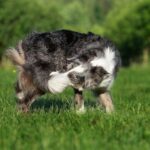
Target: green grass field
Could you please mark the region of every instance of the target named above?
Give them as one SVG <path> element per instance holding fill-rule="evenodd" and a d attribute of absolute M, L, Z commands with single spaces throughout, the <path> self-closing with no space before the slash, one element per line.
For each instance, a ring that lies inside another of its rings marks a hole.
<path fill-rule="evenodd" d="M 110 116 L 99 109 L 96 103 L 96 99 L 93 97 L 91 92 L 87 91 L 84 93 L 85 97 L 85 103 L 87 110 L 86 114 L 77 115 L 73 109 L 72 105 L 73 93 L 72 89 L 68 89 L 63 93 L 56 95 L 47 94 L 36 101 L 32 106 L 31 112 L 27 114 L 20 113 L 16 111 L 16 103 L 13 85 L 16 78 L 16 73 L 11 69 L 0 69 L 0 150 L 7 150 L 11 149 L 24 150 L 41 150 L 45 149 L 48 150 L 52 149 L 57 150 L 74 150 L 78 149 L 87 150 L 98 150 L 102 149 L 115 150 L 150 150 L 150 68 L 133 68 L 122 69 L 119 74 L 117 79 L 112 89 L 112 94 L 116 111 Z"/>

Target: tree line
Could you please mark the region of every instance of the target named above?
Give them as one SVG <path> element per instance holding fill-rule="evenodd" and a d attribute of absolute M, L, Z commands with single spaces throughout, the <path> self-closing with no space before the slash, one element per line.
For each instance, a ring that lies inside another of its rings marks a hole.
<path fill-rule="evenodd" d="M 50 31 L 64 28 L 81 32 L 86 32 L 90 31 L 101 35 L 109 38 L 116 43 L 117 46 L 121 53 L 123 61 L 123 65 L 128 65 L 133 62 L 142 62 L 143 54 L 147 51 L 146 55 L 149 55 L 150 41 L 150 0 L 136 0 L 138 1 L 130 0 L 61 0 L 57 1 L 53 0 L 12 0 L 0 0 L 0 59 L 1 59 L 5 49 L 11 46 L 14 46 L 18 40 L 24 38 L 28 33 L 36 31 L 42 32 L 46 31 Z"/>

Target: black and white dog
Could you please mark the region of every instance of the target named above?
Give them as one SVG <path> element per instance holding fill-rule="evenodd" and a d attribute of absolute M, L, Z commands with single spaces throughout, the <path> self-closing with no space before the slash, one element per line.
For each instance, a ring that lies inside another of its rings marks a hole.
<path fill-rule="evenodd" d="M 113 112 L 113 107 L 112 100 L 110 94 L 110 88 L 115 78 L 121 62 L 120 55 L 118 51 L 112 43 L 108 40 L 92 33 L 85 34 L 67 30 L 60 30 L 58 31 L 42 33 L 33 33 L 28 36 L 23 41 L 18 44 L 16 48 L 11 48 L 7 50 L 7 54 L 14 64 L 17 66 L 19 71 L 18 76 L 18 80 L 16 84 L 16 92 L 18 99 L 18 104 L 22 111 L 27 112 L 30 106 L 37 97 L 44 94 L 45 92 L 58 93 L 63 91 L 66 87 L 71 86 L 74 88 L 75 94 L 75 107 L 77 111 L 82 112 L 84 111 L 84 102 L 82 92 L 85 89 L 90 89 L 97 94 L 99 98 L 100 104 L 105 108 L 106 112 Z"/>

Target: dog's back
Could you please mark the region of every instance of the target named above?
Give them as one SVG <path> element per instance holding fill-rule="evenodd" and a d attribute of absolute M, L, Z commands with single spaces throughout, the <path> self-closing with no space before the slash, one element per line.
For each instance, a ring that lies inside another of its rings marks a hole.
<path fill-rule="evenodd" d="M 85 69 L 81 69 L 84 73 L 90 66 L 92 71 L 92 67 L 101 67 L 110 74 L 115 76 L 118 69 L 120 65 L 120 57 L 118 52 L 115 47 L 110 41 L 92 33 L 84 34 L 72 31 L 64 30 L 59 30 L 59 31 L 40 33 L 33 33 L 26 37 L 22 42 L 16 49 L 19 53 L 20 49 L 22 49 L 24 57 L 24 62 L 23 67 L 25 72 L 30 75 L 33 81 L 39 89 L 46 91 L 50 90 L 47 84 L 50 78 L 50 74 L 54 74 L 52 73 L 55 72 L 63 73 L 72 69 L 75 71 L 80 72 L 80 67 L 76 66 L 84 65 L 82 68 L 86 67 Z M 78 67 L 76 70 L 72 68 Z M 88 74 L 86 78 L 89 76 L 89 71 Z"/>

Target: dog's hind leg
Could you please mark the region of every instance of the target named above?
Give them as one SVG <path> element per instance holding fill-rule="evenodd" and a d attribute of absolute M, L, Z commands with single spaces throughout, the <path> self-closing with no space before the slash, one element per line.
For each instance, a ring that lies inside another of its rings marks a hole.
<path fill-rule="evenodd" d="M 37 99 L 35 98 L 38 98 L 41 94 L 42 93 L 37 93 L 36 91 L 34 92 L 29 92 L 25 94 L 23 99 L 19 99 L 18 102 L 18 107 L 21 111 L 26 112 L 28 112 L 32 103 Z"/>
<path fill-rule="evenodd" d="M 28 112 L 31 105 L 35 99 L 39 96 L 43 94 L 37 87 L 33 84 L 32 79 L 28 74 L 23 71 L 24 72 L 20 72 L 18 81 L 17 81 L 15 89 L 16 89 L 16 95 L 18 99 L 17 104 L 19 109 L 24 112 Z"/>
<path fill-rule="evenodd" d="M 17 91 L 16 89 L 16 94 L 18 99 L 17 104 L 18 109 L 22 111 L 23 112 L 28 112 L 32 103 L 40 96 L 43 94 L 44 94 L 44 93 L 38 90 L 33 90 L 35 91 L 30 90 L 29 92 L 29 90 L 23 91 L 19 90 L 19 87 Z"/>
<path fill-rule="evenodd" d="M 78 114 L 79 113 L 84 113 L 85 112 L 84 105 L 84 101 L 82 93 L 83 92 L 76 89 L 74 89 L 75 97 L 74 98 L 75 108 Z"/>
<path fill-rule="evenodd" d="M 22 110 L 20 111 L 27 112 L 28 110 L 28 108 L 24 101 L 26 97 L 24 92 L 21 88 L 21 86 L 19 80 L 16 82 L 15 88 L 17 100 L 17 109 Z"/>

